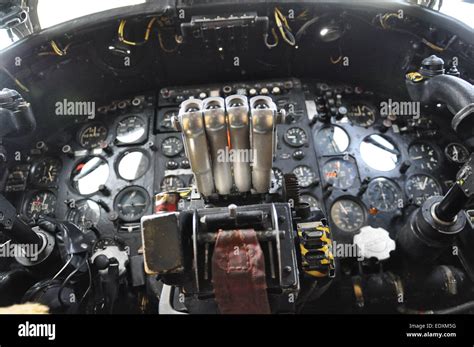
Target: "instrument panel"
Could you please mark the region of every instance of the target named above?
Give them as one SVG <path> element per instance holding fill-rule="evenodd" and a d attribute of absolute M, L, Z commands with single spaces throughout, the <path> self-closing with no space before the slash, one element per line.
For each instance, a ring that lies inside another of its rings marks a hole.
<path fill-rule="evenodd" d="M 365 90 L 361 86 L 330 84 L 318 81 L 302 81 L 294 79 L 245 82 L 222 85 L 171 87 L 161 89 L 156 99 L 153 93 L 111 102 L 98 108 L 98 116 L 93 120 L 76 120 L 66 123 L 59 132 L 39 138 L 28 148 L 19 148 L 21 160 L 12 160 L 3 190 L 26 219 L 36 218 L 41 214 L 50 214 L 77 224 L 81 229 L 96 228 L 105 238 L 117 235 L 126 240 L 132 252 L 138 252 L 141 243 L 139 220 L 144 215 L 153 213 L 154 195 L 163 191 L 193 186 L 194 179 L 180 134 L 172 127 L 172 117 L 177 115 L 180 103 L 190 97 L 226 96 L 236 94 L 270 96 L 279 108 L 287 112 L 286 122 L 277 126 L 271 193 L 282 193 L 283 174 L 295 173 L 301 189 L 300 199 L 314 209 L 324 210 L 334 231 L 335 241 L 352 243 L 352 238 L 365 225 L 385 228 L 395 237 L 397 229 L 415 208 L 430 196 L 445 194 L 459 167 L 467 160 L 470 150 L 449 129 L 449 118 L 440 113 L 421 114 L 419 118 L 381 114 L 380 106 L 389 96 Z"/>

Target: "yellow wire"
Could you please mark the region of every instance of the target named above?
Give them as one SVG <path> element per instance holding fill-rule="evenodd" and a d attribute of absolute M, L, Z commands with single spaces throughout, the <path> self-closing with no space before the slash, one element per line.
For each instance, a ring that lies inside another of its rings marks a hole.
<path fill-rule="evenodd" d="M 120 41 L 128 45 L 134 46 L 141 45 L 147 42 L 149 39 L 151 31 L 153 25 L 156 20 L 156 18 L 152 18 L 149 22 L 144 36 L 144 41 L 140 42 L 136 42 L 127 40 L 124 36 L 124 31 L 126 23 L 126 19 L 122 19 L 119 25 L 118 30 L 118 36 Z"/>
<path fill-rule="evenodd" d="M 58 45 L 53 39 L 50 43 L 52 48 L 54 52 L 55 53 L 59 56 L 65 56 L 67 53 L 67 49 L 69 46 L 69 45 L 65 47 L 65 49 L 58 48 L 60 47 Z"/>
<path fill-rule="evenodd" d="M 423 38 L 422 41 L 423 43 L 434 50 L 438 52 L 443 52 L 445 49 L 434 44 Z"/>
<path fill-rule="evenodd" d="M 9 72 L 5 67 L 1 66 L 0 65 L 0 69 L 2 69 L 5 73 L 6 74 L 19 86 L 22 90 L 29 93 L 31 91 L 23 84 Z"/>
<path fill-rule="evenodd" d="M 285 29 L 290 33 L 291 33 L 291 29 L 286 18 L 281 12 L 278 8 L 275 8 L 274 13 L 275 21 L 277 26 L 284 41 L 288 43 L 289 45 L 294 46 L 295 44 L 294 37 L 291 41 L 288 37 L 285 31 Z"/>

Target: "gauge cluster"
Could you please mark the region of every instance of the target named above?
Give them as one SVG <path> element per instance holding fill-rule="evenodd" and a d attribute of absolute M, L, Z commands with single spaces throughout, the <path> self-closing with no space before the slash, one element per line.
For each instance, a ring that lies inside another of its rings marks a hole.
<path fill-rule="evenodd" d="M 351 243 L 353 238 L 363 226 L 381 227 L 390 232 L 392 237 L 396 238 L 396 232 L 413 210 L 431 196 L 444 194 L 449 188 L 457 170 L 468 157 L 470 150 L 463 145 L 451 129 L 445 115 L 436 113 L 413 115 L 380 114 L 383 103 L 391 101 L 390 97 L 365 90 L 359 86 L 328 84 L 317 81 L 304 83 L 306 103 L 313 103 L 311 119 L 314 149 L 322 179 L 322 190 L 320 198 L 328 215 L 337 241 Z"/>
<path fill-rule="evenodd" d="M 299 200 L 309 204 L 311 209 L 322 209 L 328 217 L 337 242 L 350 242 L 363 226 L 383 227 L 393 234 L 413 210 L 431 196 L 443 194 L 448 190 L 456 171 L 467 159 L 471 150 L 450 131 L 446 119 L 436 114 L 421 114 L 419 118 L 385 116 L 380 113 L 380 103 L 388 98 L 357 86 L 345 85 L 331 85 L 317 81 L 286 79 L 232 84 L 161 88 L 156 101 L 153 94 L 112 102 L 97 109 L 97 117 L 92 120 L 75 122 L 51 137 L 46 136 L 38 140 L 33 149 L 22 149 L 21 160 L 11 162 L 4 190 L 26 220 L 49 214 L 71 221 L 83 229 L 96 228 L 107 237 L 118 234 L 132 243 L 131 248 L 137 251 L 140 243 L 140 217 L 153 212 L 153 196 L 160 192 L 194 186 L 194 178 L 181 136 L 173 127 L 173 117 L 177 116 L 180 103 L 190 97 L 227 96 L 233 94 L 270 96 L 279 108 L 286 111 L 286 122 L 277 126 L 271 193 L 283 194 L 284 174 L 292 173 L 297 177 L 301 191 Z"/>
<path fill-rule="evenodd" d="M 107 238 L 117 235 L 126 240 L 133 252 L 137 252 L 140 245 L 139 222 L 141 217 L 152 212 L 152 198 L 155 192 L 153 188 L 156 145 L 152 126 L 154 120 L 156 101 L 152 94 L 112 102 L 107 105 L 98 107 L 96 118 L 85 122 L 79 118 L 71 124 L 66 121 L 63 129 L 53 134 L 46 134 L 30 148 L 19 149 L 18 161 L 9 168 L 4 191 L 8 194 L 8 198 L 16 203 L 19 213 L 26 219 L 36 219 L 42 215 L 49 215 L 72 222 L 84 231 L 94 228 Z"/>

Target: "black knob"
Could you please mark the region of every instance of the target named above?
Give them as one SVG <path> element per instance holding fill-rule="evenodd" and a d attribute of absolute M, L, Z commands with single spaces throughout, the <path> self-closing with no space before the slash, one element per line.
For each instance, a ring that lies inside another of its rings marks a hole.
<path fill-rule="evenodd" d="M 98 270 L 104 270 L 108 268 L 110 264 L 109 258 L 106 256 L 102 254 L 100 255 L 98 255 L 94 260 L 94 264 Z"/>
<path fill-rule="evenodd" d="M 420 72 L 423 76 L 430 77 L 442 74 L 444 74 L 445 70 L 444 69 L 444 63 L 443 59 L 440 58 L 435 55 L 431 55 L 431 56 L 426 58 L 422 61 L 422 65 L 420 71 Z"/>

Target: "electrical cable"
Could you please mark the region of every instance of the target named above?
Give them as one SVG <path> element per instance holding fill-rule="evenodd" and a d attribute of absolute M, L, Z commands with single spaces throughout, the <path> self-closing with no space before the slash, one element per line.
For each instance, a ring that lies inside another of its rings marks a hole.
<path fill-rule="evenodd" d="M 62 283 L 58 292 L 58 299 L 59 303 L 63 306 L 66 305 L 62 300 L 61 295 L 64 289 L 67 284 L 71 279 L 80 269 L 87 261 L 87 258 L 71 272 Z"/>
<path fill-rule="evenodd" d="M 86 263 L 88 271 L 89 279 L 89 284 L 86 290 L 81 298 L 79 302 L 79 307 L 81 306 L 84 300 L 87 296 L 92 287 L 92 276 L 90 264 L 88 259 L 86 259 Z"/>
<path fill-rule="evenodd" d="M 275 8 L 274 12 L 275 22 L 280 32 L 280 34 L 285 42 L 286 42 L 291 46 L 295 46 L 296 42 L 295 38 L 291 31 L 291 29 L 288 23 L 287 19 L 281 12 L 278 8 Z"/>
<path fill-rule="evenodd" d="M 268 48 L 270 49 L 275 47 L 278 46 L 279 40 L 278 36 L 275 30 L 275 28 L 272 28 L 271 32 L 273 36 L 274 40 L 274 43 L 272 44 L 268 43 L 268 33 L 265 33 L 264 36 L 264 42 L 267 47 Z"/>
<path fill-rule="evenodd" d="M 119 41 L 120 41 L 128 45 L 135 46 L 139 46 L 145 44 L 149 39 L 151 31 L 153 25 L 157 19 L 154 17 L 149 21 L 145 32 L 144 39 L 142 42 L 137 42 L 131 41 L 126 39 L 124 35 L 126 20 L 124 19 L 121 20 L 118 29 L 118 35 Z"/>
<path fill-rule="evenodd" d="M 31 91 L 22 83 L 7 70 L 4 66 L 0 66 L 0 68 L 8 77 L 14 81 L 16 85 L 22 89 L 24 91 L 28 93 Z"/>

